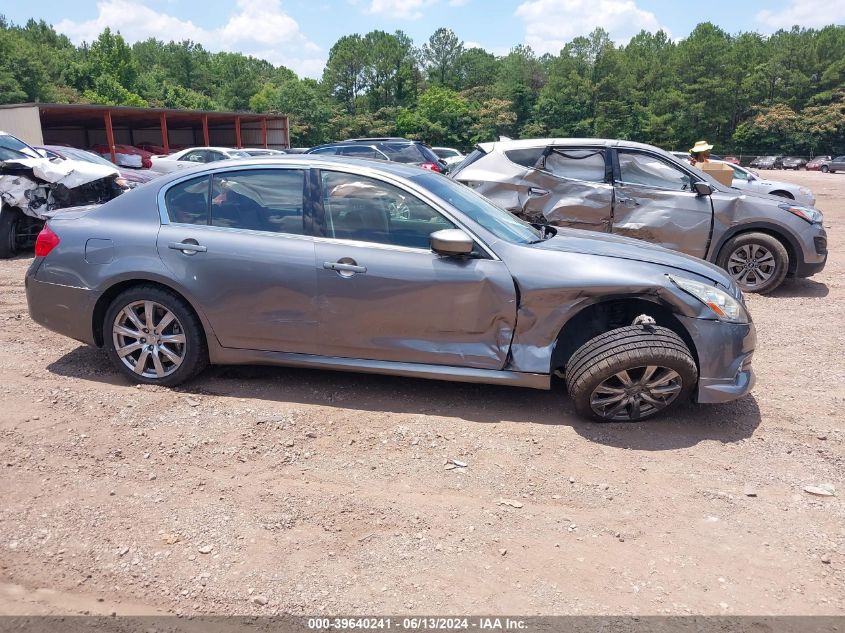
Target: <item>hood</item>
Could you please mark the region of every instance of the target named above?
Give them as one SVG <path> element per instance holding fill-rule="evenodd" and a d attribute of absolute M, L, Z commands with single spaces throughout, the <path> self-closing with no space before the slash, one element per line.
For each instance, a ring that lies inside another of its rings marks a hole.
<path fill-rule="evenodd" d="M 3 162 L 0 170 L 7 170 L 19 173 L 29 170 L 36 179 L 46 182 L 63 185 L 69 189 L 75 188 L 87 183 L 110 177 L 115 177 L 119 175 L 118 169 L 103 165 L 74 160 L 65 160 L 53 162 L 45 158 L 10 160 Z"/>
<path fill-rule="evenodd" d="M 562 251 L 629 260 L 658 265 L 692 273 L 718 283 L 727 288 L 731 288 L 732 281 L 725 271 L 701 259 L 633 238 L 573 229 L 557 228 L 557 235 L 544 241 L 531 245 L 539 249 Z"/>

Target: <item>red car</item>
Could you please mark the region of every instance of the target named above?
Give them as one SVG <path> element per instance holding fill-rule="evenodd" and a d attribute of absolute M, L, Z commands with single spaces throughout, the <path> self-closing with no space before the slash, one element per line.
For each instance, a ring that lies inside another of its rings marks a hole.
<path fill-rule="evenodd" d="M 725 162 L 737 165 L 740 165 L 740 161 L 737 157 L 733 156 L 727 156 L 722 159 Z"/>
<path fill-rule="evenodd" d="M 821 171 L 827 173 L 829 170 L 829 165 L 832 160 L 832 156 L 819 156 L 814 158 L 805 164 L 805 168 L 808 170 L 816 170 Z"/>

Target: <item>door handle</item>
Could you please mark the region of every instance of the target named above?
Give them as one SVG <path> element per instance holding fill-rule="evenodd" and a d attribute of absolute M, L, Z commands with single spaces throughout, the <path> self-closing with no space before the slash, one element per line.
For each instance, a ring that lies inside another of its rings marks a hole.
<path fill-rule="evenodd" d="M 533 187 L 528 188 L 528 193 L 530 197 L 540 197 L 548 195 L 550 193 L 549 190 L 542 189 Z"/>
<path fill-rule="evenodd" d="M 207 252 L 207 247 L 193 242 L 185 241 L 183 242 L 172 242 L 168 244 L 168 249 L 178 250 L 187 255 L 191 255 L 200 252 Z"/>
<path fill-rule="evenodd" d="M 360 266 L 355 263 L 341 262 L 323 262 L 323 269 L 334 270 L 345 276 L 349 276 L 356 273 L 366 273 L 368 269 L 364 266 Z"/>

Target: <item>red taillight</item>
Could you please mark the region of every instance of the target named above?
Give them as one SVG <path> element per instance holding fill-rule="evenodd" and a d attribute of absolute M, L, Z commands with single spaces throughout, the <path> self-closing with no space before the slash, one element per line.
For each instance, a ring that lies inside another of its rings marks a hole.
<path fill-rule="evenodd" d="M 428 163 L 423 163 L 419 165 L 421 168 L 437 172 L 442 174 L 442 168 L 438 164 L 430 162 L 426 162 Z"/>
<path fill-rule="evenodd" d="M 46 257 L 60 242 L 60 238 L 46 224 L 38 235 L 35 244 L 35 257 Z"/>
<path fill-rule="evenodd" d="M 148 169 L 152 168 L 152 162 L 150 158 L 143 158 L 142 161 L 142 167 Z"/>

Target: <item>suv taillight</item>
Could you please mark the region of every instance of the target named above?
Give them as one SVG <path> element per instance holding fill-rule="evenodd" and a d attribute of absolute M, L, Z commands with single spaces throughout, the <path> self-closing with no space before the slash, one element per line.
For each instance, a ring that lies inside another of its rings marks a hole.
<path fill-rule="evenodd" d="M 46 224 L 38 235 L 35 244 L 35 257 L 46 257 L 60 242 L 60 238 Z"/>
<path fill-rule="evenodd" d="M 431 162 L 427 162 L 419 165 L 421 168 L 433 171 L 440 173 L 443 171 L 440 165 Z"/>

